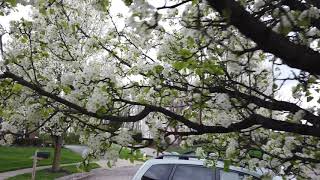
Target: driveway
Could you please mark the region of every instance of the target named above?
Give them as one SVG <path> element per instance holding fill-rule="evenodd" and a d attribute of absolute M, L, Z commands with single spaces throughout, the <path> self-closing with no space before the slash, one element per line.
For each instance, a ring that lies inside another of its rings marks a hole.
<path fill-rule="evenodd" d="M 143 162 L 134 161 L 136 163 L 132 163 L 127 160 L 120 159 L 119 158 L 114 167 L 110 168 L 107 165 L 107 161 L 105 160 L 99 160 L 95 162 L 100 165 L 102 168 L 92 170 L 92 171 L 88 173 L 76 174 L 60 178 L 58 179 L 61 180 L 77 179 L 86 180 L 129 180 L 132 178 L 139 168 L 143 163 Z M 64 147 L 69 149 L 77 153 L 82 154 L 82 152 L 88 149 L 88 147 L 80 145 L 65 145 Z M 153 149 L 151 148 L 142 148 L 141 151 L 148 156 L 155 157 L 160 154 Z"/>
<path fill-rule="evenodd" d="M 131 180 L 131 179 L 137 171 L 138 170 L 140 166 L 128 166 L 126 167 L 122 167 L 110 169 L 98 169 L 91 171 L 91 175 L 90 175 L 86 178 L 83 179 L 88 180 Z"/>
<path fill-rule="evenodd" d="M 57 180 L 131 180 L 134 175 L 138 170 L 140 166 L 141 165 L 137 165 L 133 166 L 127 166 L 111 168 L 103 168 L 95 169 L 91 171 L 88 173 L 82 173 L 74 174 L 56 179 Z"/>

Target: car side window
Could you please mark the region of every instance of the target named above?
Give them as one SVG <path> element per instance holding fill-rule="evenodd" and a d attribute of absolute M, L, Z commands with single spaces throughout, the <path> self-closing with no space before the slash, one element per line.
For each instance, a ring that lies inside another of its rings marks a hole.
<path fill-rule="evenodd" d="M 219 171 L 220 180 L 243 180 L 248 178 L 248 177 L 252 178 L 250 179 L 259 180 L 259 178 L 254 177 L 250 175 L 244 173 L 233 171 L 231 171 L 227 172 L 221 169 Z"/>
<path fill-rule="evenodd" d="M 146 172 L 143 176 L 141 180 L 168 180 L 174 165 L 170 164 L 159 164 L 155 165 L 152 165 Z"/>
<path fill-rule="evenodd" d="M 177 165 L 177 166 L 173 175 L 172 180 L 214 180 L 215 174 L 215 173 L 214 169 L 207 168 L 203 166 L 197 165 Z"/>
<path fill-rule="evenodd" d="M 239 174 L 235 172 L 226 172 L 222 170 L 220 172 L 220 180 L 241 180 Z"/>

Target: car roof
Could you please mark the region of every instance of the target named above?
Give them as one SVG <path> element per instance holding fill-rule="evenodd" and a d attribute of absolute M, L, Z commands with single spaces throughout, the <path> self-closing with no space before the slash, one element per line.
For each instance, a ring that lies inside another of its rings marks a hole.
<path fill-rule="evenodd" d="M 195 156 L 175 155 L 162 155 L 158 157 L 157 158 L 146 161 L 144 165 L 146 166 L 150 166 L 158 164 L 178 164 L 195 165 L 206 166 L 204 165 L 205 161 L 204 159 L 199 159 L 199 158 Z M 255 177 L 260 177 L 261 175 L 260 173 L 252 171 L 249 170 L 241 167 L 231 166 L 229 166 L 229 169 L 233 171 L 241 172 L 246 174 L 251 175 Z M 216 166 L 218 168 L 224 169 L 224 163 L 221 161 L 217 161 Z"/>

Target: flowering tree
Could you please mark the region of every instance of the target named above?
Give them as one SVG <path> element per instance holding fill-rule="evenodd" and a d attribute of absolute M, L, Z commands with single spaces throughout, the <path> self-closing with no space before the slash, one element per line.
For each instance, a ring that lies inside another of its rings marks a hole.
<path fill-rule="evenodd" d="M 11 29 L 3 33 L 9 33 L 11 39 L 2 47 L 1 84 L 0 94 L 2 99 L 1 116 L 12 125 L 18 126 L 31 122 L 51 121 L 57 112 L 73 122 L 73 126 L 81 131 L 81 141 L 88 144 L 91 149 L 90 153 L 112 160 L 116 159 L 115 153 L 105 153 L 114 143 L 133 148 L 138 148 L 156 144 L 162 149 L 166 148 L 165 137 L 173 135 L 182 139 L 182 146 L 198 146 L 198 153 L 204 156 L 209 152 L 215 152 L 214 156 L 209 157 L 211 163 L 223 157 L 226 164 L 242 165 L 252 169 L 267 168 L 278 174 L 312 178 L 319 174 L 319 139 L 320 135 L 318 110 L 317 106 L 302 105 L 302 101 L 317 105 L 319 66 L 317 60 L 319 56 L 318 50 L 320 5 L 317 1 L 281 0 L 274 1 L 264 0 L 251 1 L 217 0 L 200 1 L 195 0 L 175 1 L 166 1 L 156 4 L 141 0 L 125 0 L 126 13 L 114 13 L 114 2 L 106 0 L 84 1 L 50 0 L 36 2 L 33 8 L 33 20 L 12 22 Z M 148 125 L 153 138 L 145 138 L 129 128 L 122 128 L 124 123 L 135 123 L 144 120 Z M 293 98 L 282 98 L 280 93 L 286 87 L 288 81 L 296 82 L 292 92 Z M 298 69 L 290 71 L 285 65 Z"/>

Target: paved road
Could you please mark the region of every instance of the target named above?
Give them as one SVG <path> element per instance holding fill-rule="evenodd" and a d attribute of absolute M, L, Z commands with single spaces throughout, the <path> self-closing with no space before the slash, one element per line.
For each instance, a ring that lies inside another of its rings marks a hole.
<path fill-rule="evenodd" d="M 141 165 L 138 165 L 134 166 L 130 166 L 111 168 L 113 169 L 107 168 L 109 169 L 103 168 L 95 169 L 88 173 L 82 173 L 74 174 L 56 179 L 57 180 L 131 180 L 131 179 L 137 171 L 140 166 Z"/>
<path fill-rule="evenodd" d="M 91 171 L 90 173 L 76 174 L 64 177 L 59 179 L 60 180 L 78 179 L 85 180 L 130 180 L 134 175 L 137 171 L 140 166 L 141 166 L 142 162 L 136 162 L 133 164 L 126 160 L 118 159 L 118 160 L 113 168 L 108 168 L 106 160 L 100 160 L 95 163 L 97 163 L 103 168 L 96 169 Z M 88 149 L 88 147 L 79 145 L 65 145 L 64 147 L 69 149 L 77 153 L 82 154 L 82 152 Z M 152 157 L 155 157 L 159 155 L 154 149 L 150 148 L 144 148 L 140 150 L 145 154 Z"/>
<path fill-rule="evenodd" d="M 122 167 L 110 169 L 101 169 L 93 170 L 91 175 L 88 177 L 83 179 L 86 180 L 131 180 L 131 179 L 137 171 L 140 166 L 130 166 L 128 167 Z"/>

